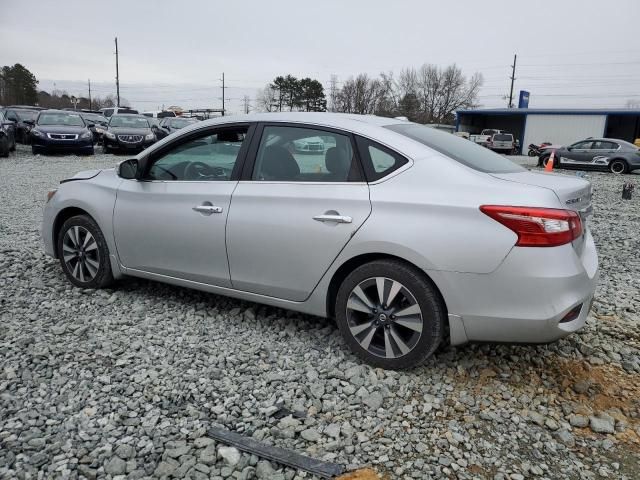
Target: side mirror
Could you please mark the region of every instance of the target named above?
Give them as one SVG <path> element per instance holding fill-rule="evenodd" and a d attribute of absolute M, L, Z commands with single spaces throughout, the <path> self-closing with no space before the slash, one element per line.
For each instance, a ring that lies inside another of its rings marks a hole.
<path fill-rule="evenodd" d="M 22 121 L 24 122 L 23 123 L 27 124 L 32 126 L 35 125 L 35 121 L 34 120 L 26 119 Z"/>
<path fill-rule="evenodd" d="M 92 122 L 87 121 L 86 124 L 87 128 L 90 128 L 95 127 L 96 124 Z"/>
<path fill-rule="evenodd" d="M 138 160 L 134 158 L 135 159 L 131 159 L 123 161 L 118 164 L 117 171 L 118 176 L 124 179 L 136 179 L 138 172 Z"/>

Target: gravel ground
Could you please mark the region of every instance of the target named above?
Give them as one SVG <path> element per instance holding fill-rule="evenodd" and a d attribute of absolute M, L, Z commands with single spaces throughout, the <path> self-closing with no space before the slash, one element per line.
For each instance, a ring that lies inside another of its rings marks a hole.
<path fill-rule="evenodd" d="M 0 161 L 0 478 L 192 478 L 287 479 L 312 477 L 221 445 L 206 436 L 206 427 L 215 424 L 303 453 L 355 467 L 371 466 L 384 478 L 485 478 L 517 480 L 527 478 L 640 478 L 640 260 L 640 188 L 632 201 L 621 201 L 622 182 L 640 177 L 589 173 L 595 188 L 595 215 L 591 225 L 600 253 L 601 281 L 586 329 L 550 346 L 471 345 L 458 348 L 444 347 L 423 367 L 407 372 L 384 371 L 363 365 L 347 351 L 333 322 L 246 302 L 135 279 L 122 280 L 113 290 L 90 291 L 70 287 L 56 261 L 44 256 L 38 235 L 44 194 L 63 178 L 85 168 L 113 166 L 119 158 L 100 154 L 90 157 L 34 157 L 21 145 L 18 152 Z M 515 160 L 532 165 L 533 161 L 522 156 Z"/>

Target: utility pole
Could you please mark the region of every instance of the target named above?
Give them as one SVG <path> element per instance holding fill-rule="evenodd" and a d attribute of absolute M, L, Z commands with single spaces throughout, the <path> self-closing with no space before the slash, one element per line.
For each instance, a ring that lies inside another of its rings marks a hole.
<path fill-rule="evenodd" d="M 92 110 L 92 105 L 91 88 L 90 79 L 88 79 L 88 87 L 89 105 L 89 110 Z"/>
<path fill-rule="evenodd" d="M 243 100 L 244 104 L 244 108 L 245 114 L 248 114 L 250 109 L 250 98 L 248 95 L 244 95 Z"/>
<path fill-rule="evenodd" d="M 329 111 L 334 112 L 336 107 L 335 106 L 337 94 L 337 75 L 333 74 L 332 74 L 330 78 L 330 102 Z"/>
<path fill-rule="evenodd" d="M 225 114 L 225 80 L 224 71 L 222 74 L 222 116 L 226 115 Z"/>
<path fill-rule="evenodd" d="M 517 59 L 517 55 L 515 53 L 514 55 L 514 59 L 512 67 L 511 83 L 510 91 L 508 108 L 513 108 L 513 91 L 515 76 L 516 63 Z"/>
<path fill-rule="evenodd" d="M 118 59 L 119 61 L 118 54 L 118 41 L 116 36 L 115 39 L 115 44 L 116 66 L 116 77 L 117 99 L 117 107 L 120 107 L 120 101 L 119 82 L 119 68 Z"/>

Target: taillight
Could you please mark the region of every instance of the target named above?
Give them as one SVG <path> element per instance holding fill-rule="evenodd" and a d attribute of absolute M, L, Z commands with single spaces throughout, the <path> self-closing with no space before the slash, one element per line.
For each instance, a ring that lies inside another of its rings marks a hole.
<path fill-rule="evenodd" d="M 582 235 L 582 224 L 579 216 L 575 211 L 556 209 L 508 206 L 484 205 L 479 209 L 487 215 L 505 226 L 518 235 L 516 246 L 543 247 L 557 246 L 569 243 Z"/>

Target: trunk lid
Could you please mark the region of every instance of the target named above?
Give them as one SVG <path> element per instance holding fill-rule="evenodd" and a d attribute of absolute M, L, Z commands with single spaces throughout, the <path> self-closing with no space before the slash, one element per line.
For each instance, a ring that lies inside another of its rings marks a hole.
<path fill-rule="evenodd" d="M 490 174 L 494 177 L 502 180 L 546 188 L 553 191 L 559 200 L 561 205 L 559 208 L 578 212 L 581 218 L 583 226 L 583 232 L 586 232 L 589 218 L 593 212 L 592 207 L 592 188 L 591 183 L 584 179 L 572 176 L 549 173 L 539 173 L 527 171 L 522 172 L 495 174 Z M 573 242 L 574 247 L 580 255 L 582 252 L 584 241 L 584 234 Z M 525 201 L 522 206 L 537 206 L 535 205 L 527 205 Z"/>

